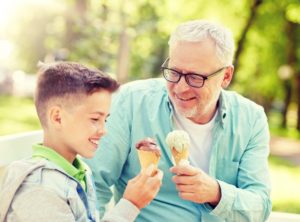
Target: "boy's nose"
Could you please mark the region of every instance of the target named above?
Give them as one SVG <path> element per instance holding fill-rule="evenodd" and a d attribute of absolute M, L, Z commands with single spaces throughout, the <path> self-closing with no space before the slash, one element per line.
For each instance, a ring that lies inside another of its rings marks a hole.
<path fill-rule="evenodd" d="M 104 126 L 99 126 L 97 130 L 97 134 L 100 138 L 101 137 L 107 133 L 105 126 L 103 125 Z"/>

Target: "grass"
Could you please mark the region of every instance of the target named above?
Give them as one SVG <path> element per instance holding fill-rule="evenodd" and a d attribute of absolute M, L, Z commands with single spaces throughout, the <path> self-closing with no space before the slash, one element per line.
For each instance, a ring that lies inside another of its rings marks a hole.
<path fill-rule="evenodd" d="M 295 213 L 300 214 L 300 166 L 297 166 L 282 158 L 278 157 L 270 156 L 269 162 L 270 168 L 272 187 L 272 191 L 271 195 L 273 207 L 273 211 L 277 211 Z M 296 128 L 296 107 L 294 103 L 287 115 L 287 128 L 281 128 L 281 114 L 278 112 L 274 112 L 270 113 L 269 118 L 269 122 L 271 134 L 273 136 L 287 137 L 293 139 L 300 140 L 300 132 Z"/>
<path fill-rule="evenodd" d="M 270 156 L 269 160 L 272 185 L 272 192 L 271 196 L 273 204 L 273 211 L 278 211 L 296 213 L 300 214 L 300 167 L 292 164 L 290 162 L 278 157 Z M 0 96 L 0 135 L 4 135 L 14 133 L 40 129 L 40 127 L 32 99 L 26 98 L 16 98 L 4 96 Z M 287 130 L 278 129 L 279 117 L 276 113 L 269 117 L 272 134 L 283 136 L 287 136 L 300 139 L 300 133 L 290 128 Z"/>
<path fill-rule="evenodd" d="M 269 160 L 270 172 L 271 173 L 272 191 L 271 196 L 273 204 L 273 211 L 280 211 L 285 212 L 296 213 L 300 214 L 300 172 L 300 167 L 293 164 L 288 161 L 283 159 L 279 157 L 270 156 Z"/>
<path fill-rule="evenodd" d="M 33 130 L 40 129 L 40 126 L 34 105 L 33 100 L 29 98 L 17 98 L 5 96 L 0 96 L 0 135 L 4 135 L 8 134 L 21 132 Z"/>

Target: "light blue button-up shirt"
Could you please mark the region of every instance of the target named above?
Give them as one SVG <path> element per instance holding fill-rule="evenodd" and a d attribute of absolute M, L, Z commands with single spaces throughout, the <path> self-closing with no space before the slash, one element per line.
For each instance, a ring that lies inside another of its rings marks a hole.
<path fill-rule="evenodd" d="M 180 198 L 174 184 L 171 179 L 173 175 L 168 169 L 172 166 L 171 153 L 165 141 L 166 135 L 173 130 L 173 109 L 168 97 L 164 79 L 151 79 L 132 82 L 124 85 L 114 99 L 110 116 L 107 123 L 107 134 L 101 139 L 100 148 L 92 160 L 86 160 L 92 169 L 96 184 L 96 188 L 100 209 L 103 213 L 105 204 L 109 201 L 112 195 L 109 187 L 115 184 L 115 199 L 120 200 L 128 181 L 137 175 L 140 171 L 140 166 L 135 146 L 136 142 L 146 137 L 154 137 L 163 151 L 158 167 L 165 173 L 160 191 L 153 201 L 145 208 L 141 212 L 136 221 L 141 222 L 153 222 L 164 221 L 180 222 L 184 221 L 189 222 L 211 222 L 228 221 L 232 222 L 253 221 L 261 222 L 266 220 L 271 211 L 270 192 L 270 182 L 268 168 L 269 140 L 269 133 L 267 121 L 263 108 L 247 99 L 233 92 L 222 91 L 219 101 L 218 110 L 219 110 L 213 130 L 212 149 L 209 170 L 210 176 L 216 178 L 220 184 L 222 196 L 218 205 L 213 209 L 207 204 L 200 204 L 184 200 Z"/>

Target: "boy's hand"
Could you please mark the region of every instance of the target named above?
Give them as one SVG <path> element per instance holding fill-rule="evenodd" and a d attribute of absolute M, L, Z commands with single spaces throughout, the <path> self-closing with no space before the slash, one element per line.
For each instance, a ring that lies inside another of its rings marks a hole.
<path fill-rule="evenodd" d="M 134 178 L 128 181 L 128 184 L 125 190 L 123 198 L 124 198 L 133 203 L 137 208 L 141 209 L 143 208 L 151 202 L 157 194 L 159 190 L 162 183 L 163 173 L 162 171 L 154 169 L 154 165 L 150 165 L 145 171 L 143 171 L 138 175 Z M 153 171 L 157 171 L 156 172 L 153 176 Z"/>

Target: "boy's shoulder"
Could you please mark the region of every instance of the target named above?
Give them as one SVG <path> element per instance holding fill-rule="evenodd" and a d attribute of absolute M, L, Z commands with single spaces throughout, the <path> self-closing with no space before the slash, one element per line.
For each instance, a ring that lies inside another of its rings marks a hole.
<path fill-rule="evenodd" d="M 15 196 L 20 189 L 21 186 L 28 176 L 38 169 L 44 166 L 45 165 L 45 161 L 34 161 L 30 159 L 24 159 L 26 160 L 21 160 L 13 162 L 5 168 L 5 173 L 0 186 L 0 199 L 6 201 L 1 201 L 0 206 L 0 222 L 2 217 L 7 214 L 5 213 L 7 212 L 12 201 Z"/>
<path fill-rule="evenodd" d="M 4 175 L 0 187 L 0 198 L 4 197 L 8 200 L 14 198 L 14 196 L 27 190 L 30 190 L 32 187 L 39 186 L 45 187 L 55 191 L 61 195 L 66 195 L 68 188 L 69 190 L 73 183 L 75 188 L 77 183 L 70 181 L 65 173 L 58 167 L 53 163 L 45 159 L 34 159 L 31 158 L 27 159 L 19 160 L 13 162 L 6 167 Z"/>
<path fill-rule="evenodd" d="M 8 165 L 5 170 L 5 174 L 3 180 L 4 184 L 13 184 L 16 186 L 24 181 L 25 178 L 36 170 L 40 168 L 41 168 L 47 164 L 46 160 L 36 160 L 29 158 L 31 159 L 27 159 L 15 161 Z"/>
<path fill-rule="evenodd" d="M 22 208 L 29 198 L 31 202 L 40 199 L 34 194 L 39 193 L 38 195 L 53 197 L 51 204 L 58 204 L 54 201 L 62 200 L 67 202 L 69 198 L 73 200 L 75 204 L 78 204 L 79 200 L 76 194 L 76 182 L 68 177 L 66 173 L 53 163 L 45 159 L 26 159 L 24 160 L 16 161 L 7 166 L 6 172 L 4 177 L 2 186 L 0 190 L 0 199 L 5 201 L 0 201 L 0 220 L 8 214 L 11 205 L 15 203 L 14 207 L 21 211 L 25 209 Z"/>
<path fill-rule="evenodd" d="M 64 187 L 70 186 L 70 183 L 67 183 L 68 180 L 66 180 L 67 176 L 62 170 L 53 163 L 45 159 L 35 159 L 29 158 L 31 159 L 26 159 L 13 162 L 6 167 L 5 173 L 2 181 L 1 188 L 1 193 L 11 193 L 11 195 L 14 195 L 24 182 L 27 186 L 42 185 L 46 185 L 47 187 L 51 187 L 58 190 Z"/>

